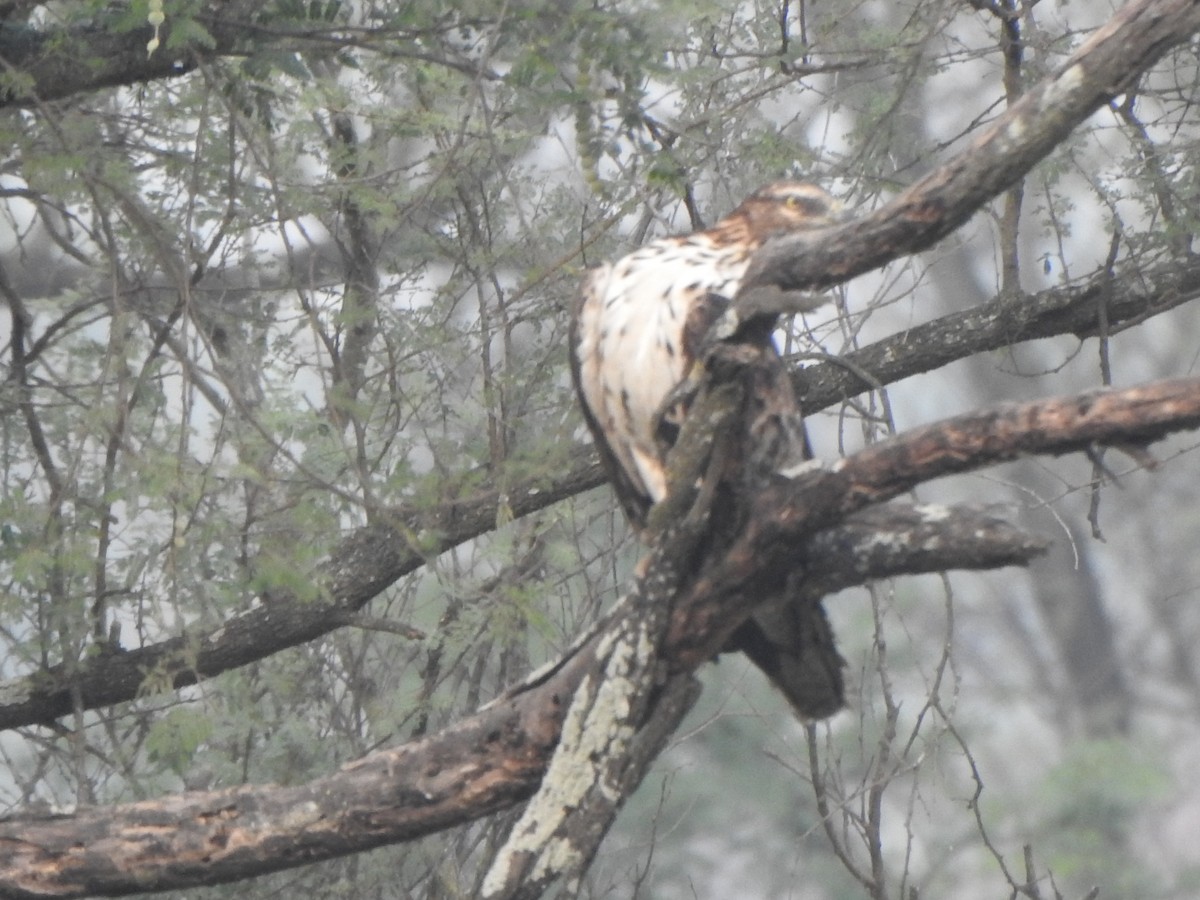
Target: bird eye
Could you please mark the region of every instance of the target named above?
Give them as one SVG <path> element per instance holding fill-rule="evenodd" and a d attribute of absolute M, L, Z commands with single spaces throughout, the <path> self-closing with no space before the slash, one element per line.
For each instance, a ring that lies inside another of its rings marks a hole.
<path fill-rule="evenodd" d="M 831 210 L 828 202 L 820 197 L 795 195 L 785 197 L 784 204 L 787 208 L 801 213 L 807 216 L 815 218 L 823 217 L 829 214 Z"/>

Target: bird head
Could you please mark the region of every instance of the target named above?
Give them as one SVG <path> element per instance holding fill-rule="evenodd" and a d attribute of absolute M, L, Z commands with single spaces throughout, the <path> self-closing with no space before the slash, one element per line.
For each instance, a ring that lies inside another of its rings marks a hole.
<path fill-rule="evenodd" d="M 828 227 L 844 221 L 843 207 L 840 201 L 823 189 L 810 183 L 791 181 L 778 181 L 767 185 L 748 197 L 730 214 L 729 219 L 741 219 L 755 242 L 760 244 L 773 237 L 786 233 Z"/>

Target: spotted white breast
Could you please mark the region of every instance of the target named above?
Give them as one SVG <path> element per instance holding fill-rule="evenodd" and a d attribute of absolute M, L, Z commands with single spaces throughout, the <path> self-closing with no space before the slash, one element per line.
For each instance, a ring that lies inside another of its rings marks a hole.
<path fill-rule="evenodd" d="M 718 246 L 706 232 L 686 237 L 657 240 L 614 263 L 593 269 L 584 287 L 578 318 L 576 348 L 580 390 L 584 401 L 608 440 L 612 453 L 636 487 L 655 503 L 666 495 L 665 471 L 654 433 L 655 417 L 672 390 L 684 379 L 691 364 L 697 338 L 695 314 L 710 293 L 731 298 L 749 262 L 749 254 L 734 246 Z"/>

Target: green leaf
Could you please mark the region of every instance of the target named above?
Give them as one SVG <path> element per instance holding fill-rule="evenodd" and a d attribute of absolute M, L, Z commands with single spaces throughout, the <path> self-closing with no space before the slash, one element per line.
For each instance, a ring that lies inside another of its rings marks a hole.
<path fill-rule="evenodd" d="M 184 47 L 199 47 L 213 50 L 216 46 L 216 41 L 210 32 L 197 20 L 190 18 L 179 18 L 172 20 L 168 19 L 169 29 L 166 44 L 167 49 L 174 49 Z"/>
<path fill-rule="evenodd" d="M 200 747 L 212 734 L 213 724 L 210 718 L 199 710 L 189 707 L 172 709 L 151 727 L 145 742 L 147 754 L 150 760 L 164 766 L 181 776 L 186 772 Z"/>

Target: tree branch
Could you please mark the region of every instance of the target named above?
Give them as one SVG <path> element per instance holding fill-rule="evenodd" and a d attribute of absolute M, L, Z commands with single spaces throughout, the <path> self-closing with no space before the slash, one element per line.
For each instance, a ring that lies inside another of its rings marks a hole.
<path fill-rule="evenodd" d="M 160 44 L 153 54 L 146 51 L 155 30 L 148 25 L 133 29 L 120 29 L 109 20 L 97 25 L 39 29 L 22 23 L 0 22 L 0 70 L 9 76 L 0 92 L 0 108 L 33 106 L 105 88 L 130 85 L 181 76 L 194 70 L 201 62 L 228 56 L 248 56 L 266 49 L 276 52 L 305 49 L 326 53 L 338 48 L 363 45 L 366 39 L 377 45 L 371 49 L 400 58 L 416 59 L 457 70 L 476 78 L 485 75 L 469 65 L 425 51 L 415 42 L 398 47 L 397 40 L 421 37 L 420 32 L 401 32 L 396 30 L 340 29 L 337 24 L 323 19 L 290 19 L 276 12 L 274 19 L 264 19 L 263 4 L 252 0 L 213 0 L 192 14 L 186 34 L 191 40 L 172 45 L 171 28 L 179 26 L 179 17 L 170 15 L 159 30 Z"/>
<path fill-rule="evenodd" d="M 1156 271 L 1112 277 L 1106 272 L 1079 286 L 1052 289 L 1018 298 L 1000 296 L 972 308 L 946 315 L 849 353 L 832 362 L 824 362 L 795 370 L 795 384 L 806 413 L 814 412 L 866 390 L 877 388 L 978 353 L 1016 345 L 1020 342 L 1070 334 L 1081 339 L 1095 335 L 1100 328 L 1100 302 L 1106 302 L 1108 334 L 1116 333 L 1192 300 L 1200 293 L 1200 260 L 1192 258 Z M 859 372 L 870 375 L 869 382 Z"/>
<path fill-rule="evenodd" d="M 0 23 L 0 69 L 9 76 L 0 92 L 0 107 L 33 106 L 104 88 L 135 84 L 180 76 L 194 70 L 201 61 L 250 50 L 246 23 L 253 19 L 262 5 L 244 0 L 233 2 L 210 2 L 205 20 L 207 39 L 173 47 L 170 35 L 177 19 L 171 15 L 159 29 L 160 45 L 152 54 L 146 48 L 155 31 L 148 24 L 132 29 L 122 29 L 102 17 L 99 24 L 42 29 L 10 22 Z"/>
<path fill-rule="evenodd" d="M 756 497 L 746 529 L 720 562 L 706 570 L 675 603 L 668 643 L 673 661 L 688 670 L 714 655 L 748 614 L 736 604 L 713 599 L 734 596 L 772 596 L 797 567 L 809 568 L 820 560 L 795 554 L 797 541 L 870 504 L 885 502 L 925 481 L 1030 454 L 1062 455 L 1106 444 L 1145 445 L 1171 432 L 1200 426 L 1200 378 L 1161 381 L 1123 390 L 1102 390 L 1017 404 L 1005 404 L 966 414 L 912 430 L 824 467 L 808 469 L 794 479 L 781 478 Z"/>
<path fill-rule="evenodd" d="M 488 900 L 533 900 L 554 883 L 565 883 L 565 894 L 574 894 L 603 838 L 619 811 L 698 694 L 698 686 L 688 669 L 637 684 L 621 678 L 623 693 L 634 697 L 650 691 L 649 708 L 634 729 L 632 716 L 626 714 L 614 730 L 612 705 L 607 706 L 596 685 L 586 680 L 572 699 L 568 720 L 587 721 L 590 731 L 566 726 L 542 784 L 492 866 L 482 894 Z M 815 602 L 827 593 L 880 576 L 884 570 L 894 575 L 943 570 L 942 563 L 960 553 L 953 565 L 959 568 L 987 568 L 1026 563 L 1046 546 L 983 510 L 897 504 L 863 510 L 842 524 L 804 541 L 804 556 L 818 561 L 789 602 Z M 618 627 L 605 627 L 601 645 L 643 621 L 647 597 L 626 598 L 614 613 Z M 591 733 L 607 736 L 617 732 L 627 746 L 602 754 L 593 753 L 597 738 L 581 739 Z M 564 802 L 564 787 L 575 787 L 579 802 Z M 743 596 L 729 604 L 748 611 L 754 608 Z"/>
<path fill-rule="evenodd" d="M 967 221 L 983 205 L 1022 177 L 1094 112 L 1114 98 L 1173 47 L 1185 42 L 1200 28 L 1200 0 L 1133 0 L 1090 36 L 1059 71 L 1028 91 L 964 150 L 871 215 L 832 229 L 794 234 L 768 243 L 753 259 L 732 309 L 738 321 L 794 311 L 780 292 L 760 290 L 772 284 L 786 291 L 808 291 L 833 286 L 902 256 L 928 248 Z"/>

